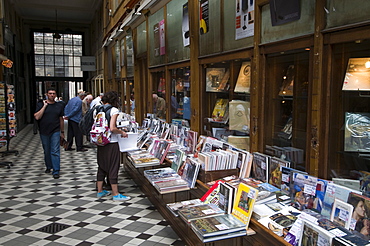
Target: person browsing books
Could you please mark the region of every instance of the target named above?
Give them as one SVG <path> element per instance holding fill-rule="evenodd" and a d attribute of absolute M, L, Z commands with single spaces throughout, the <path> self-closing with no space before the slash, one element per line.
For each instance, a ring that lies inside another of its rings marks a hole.
<path fill-rule="evenodd" d="M 165 110 L 166 108 L 166 104 L 165 100 L 161 97 L 160 97 L 155 93 L 153 93 L 153 98 L 154 110 L 153 114 L 154 112 L 158 118 L 165 119 L 166 112 Z"/>
<path fill-rule="evenodd" d="M 131 197 L 120 194 L 118 190 L 118 176 L 120 165 L 120 150 L 118 142 L 118 137 L 121 136 L 125 138 L 128 136 L 126 132 L 122 130 L 118 129 L 116 123 L 119 112 L 118 108 L 119 100 L 119 96 L 117 91 L 111 91 L 104 94 L 102 100 L 104 107 L 112 106 L 113 107 L 105 112 L 110 115 L 105 118 L 109 119 L 110 117 L 109 127 L 111 131 L 111 137 L 110 142 L 104 146 L 97 146 L 97 160 L 98 164 L 97 177 L 97 190 L 98 188 L 97 198 L 105 197 L 111 194 L 109 191 L 103 190 L 103 182 L 106 176 L 108 177 L 108 180 L 111 185 L 113 197 L 113 201 L 126 201 L 131 199 Z M 94 118 L 96 114 L 94 111 Z"/>

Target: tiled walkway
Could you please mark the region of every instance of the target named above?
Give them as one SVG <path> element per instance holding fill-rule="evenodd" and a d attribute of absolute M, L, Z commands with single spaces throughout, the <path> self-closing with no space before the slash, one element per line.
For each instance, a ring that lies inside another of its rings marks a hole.
<path fill-rule="evenodd" d="M 53 179 L 52 175 L 44 173 L 43 152 L 39 136 L 33 134 L 32 124 L 19 132 L 17 137 L 11 139 L 10 150 L 19 150 L 19 156 L 9 155 L 1 157 L 0 161 L 11 161 L 15 164 L 9 169 L 0 166 L 0 245 L 8 246 L 13 245 L 111 245 L 185 245 L 159 213 L 142 193 L 132 180 L 127 177 L 123 169 L 121 169 L 119 180 L 119 187 L 121 192 L 133 198 L 127 202 L 113 202 L 110 198 L 97 199 L 95 189 L 96 169 L 96 148 L 90 148 L 87 152 L 61 151 L 61 166 L 60 179 Z"/>

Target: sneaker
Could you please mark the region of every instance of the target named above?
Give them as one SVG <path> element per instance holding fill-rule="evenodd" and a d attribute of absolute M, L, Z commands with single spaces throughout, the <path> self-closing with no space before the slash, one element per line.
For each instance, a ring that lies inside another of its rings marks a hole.
<path fill-rule="evenodd" d="M 119 195 L 113 196 L 112 200 L 113 198 L 113 201 L 126 201 L 131 199 L 131 198 L 130 196 L 126 196 L 121 194 L 117 194 Z"/>
<path fill-rule="evenodd" d="M 111 193 L 109 191 L 103 190 L 102 192 L 98 193 L 97 194 L 97 198 L 100 198 L 105 196 L 109 196 Z"/>

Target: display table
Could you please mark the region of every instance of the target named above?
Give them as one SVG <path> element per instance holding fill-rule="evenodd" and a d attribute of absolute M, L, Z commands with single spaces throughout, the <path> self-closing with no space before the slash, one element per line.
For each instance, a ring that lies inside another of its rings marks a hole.
<path fill-rule="evenodd" d="M 263 246 L 268 245 L 285 245 L 289 246 L 289 244 L 255 220 L 251 219 L 249 228 L 252 228 L 250 235 L 228 239 L 221 240 L 208 243 L 204 243 L 198 238 L 189 225 L 180 218 L 173 215 L 172 212 L 167 209 L 166 204 L 176 202 L 199 198 L 204 195 L 208 188 L 205 184 L 198 180 L 195 189 L 167 194 L 160 194 L 146 178 L 143 173 L 146 169 L 154 169 L 169 166 L 165 165 L 141 168 L 135 168 L 133 164 L 125 157 L 123 164 L 128 175 L 130 176 L 160 213 L 166 221 L 170 224 L 172 228 L 187 245 L 194 245 L 221 246 L 226 245 L 230 246 L 251 245 L 259 245 Z"/>

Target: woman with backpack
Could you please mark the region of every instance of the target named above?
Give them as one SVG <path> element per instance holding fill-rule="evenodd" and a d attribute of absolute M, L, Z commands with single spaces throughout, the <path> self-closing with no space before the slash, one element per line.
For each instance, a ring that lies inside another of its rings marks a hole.
<path fill-rule="evenodd" d="M 102 99 L 104 110 L 111 134 L 109 143 L 103 146 L 97 146 L 97 160 L 98 164 L 97 179 L 97 190 L 98 188 L 97 199 L 111 194 L 109 191 L 103 190 L 103 181 L 107 176 L 112 188 L 113 201 L 126 201 L 131 199 L 131 197 L 120 194 L 118 190 L 118 176 L 120 165 L 120 151 L 118 141 L 118 137 L 121 136 L 125 138 L 127 137 L 127 133 L 117 128 L 116 122 L 119 111 L 118 107 L 119 101 L 119 97 L 117 91 L 112 91 L 105 93 Z M 96 111 L 93 116 L 96 117 Z"/>

